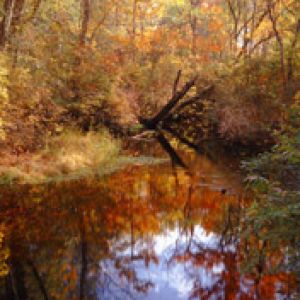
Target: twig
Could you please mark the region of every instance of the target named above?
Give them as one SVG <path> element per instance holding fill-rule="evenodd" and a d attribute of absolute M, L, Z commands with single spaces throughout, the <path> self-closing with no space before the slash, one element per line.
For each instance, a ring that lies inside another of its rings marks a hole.
<path fill-rule="evenodd" d="M 174 82 L 173 87 L 173 96 L 176 94 L 178 86 L 182 72 L 182 70 L 178 70 L 177 75 Z"/>

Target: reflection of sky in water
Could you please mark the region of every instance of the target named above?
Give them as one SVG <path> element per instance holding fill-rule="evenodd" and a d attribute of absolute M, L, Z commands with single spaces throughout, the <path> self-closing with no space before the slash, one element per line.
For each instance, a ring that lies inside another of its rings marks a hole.
<path fill-rule="evenodd" d="M 141 277 L 149 279 L 154 283 L 155 287 L 144 299 L 171 299 L 188 299 L 190 293 L 193 287 L 193 279 L 188 278 L 185 267 L 189 267 L 188 264 L 173 264 L 167 265 L 168 261 L 174 252 L 175 248 L 179 249 L 184 247 L 188 241 L 180 233 L 178 229 L 172 231 L 168 231 L 164 234 L 155 237 L 155 252 L 160 259 L 159 265 L 151 264 L 148 269 L 142 269 L 139 273 Z M 195 226 L 195 236 L 198 241 L 211 248 L 216 247 L 219 240 L 215 235 L 206 233 L 200 226 Z M 203 268 L 199 267 L 198 271 L 199 276 L 201 279 L 203 286 L 210 286 L 214 280 L 214 272 L 219 273 L 221 266 L 216 266 L 209 272 Z"/>
<path fill-rule="evenodd" d="M 193 287 L 193 279 L 188 277 L 188 270 L 191 266 L 189 262 L 183 263 L 176 263 L 176 262 L 168 264 L 170 258 L 176 249 L 181 253 L 185 248 L 188 242 L 188 238 L 177 229 L 173 230 L 168 230 L 163 234 L 154 237 L 154 249 L 156 254 L 159 258 L 159 263 L 157 264 L 151 263 L 148 268 L 146 268 L 143 261 L 134 261 L 132 264 L 137 272 L 138 278 L 151 281 L 154 285 L 154 287 L 150 289 L 147 295 L 133 293 L 135 294 L 134 299 L 141 299 L 154 300 L 158 299 L 171 300 L 177 300 L 188 299 Z M 223 269 L 223 264 L 217 264 L 209 270 L 199 266 L 197 269 L 197 273 L 201 281 L 201 285 L 204 287 L 209 287 L 217 281 L 217 276 Z M 206 247 L 211 249 L 218 247 L 219 239 L 216 235 L 210 233 L 208 234 L 199 226 L 195 226 L 194 238 Z M 112 267 L 107 270 L 114 277 L 117 282 L 118 280 Z M 129 255 L 129 251 L 127 250 L 118 255 Z M 113 299 L 109 297 L 107 298 L 102 295 L 102 299 Z M 193 247 L 190 248 L 193 252 Z M 126 296 L 121 298 L 126 299 Z"/>

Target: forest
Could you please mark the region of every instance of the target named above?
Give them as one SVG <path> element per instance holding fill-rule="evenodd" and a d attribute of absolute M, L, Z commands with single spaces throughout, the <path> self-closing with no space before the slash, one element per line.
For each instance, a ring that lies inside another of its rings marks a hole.
<path fill-rule="evenodd" d="M 300 293 L 300 0 L 0 0 L 0 300 L 55 299 L 250 299 L 299 299 Z M 166 267 L 171 268 L 174 279 L 185 278 L 186 287 L 176 288 L 168 280 L 165 295 L 155 276 L 162 278 Z M 167 263 L 163 263 L 164 252 L 160 255 L 157 246 L 168 234 L 178 240 L 170 242 Z M 50 256 L 53 265 L 46 265 Z"/>

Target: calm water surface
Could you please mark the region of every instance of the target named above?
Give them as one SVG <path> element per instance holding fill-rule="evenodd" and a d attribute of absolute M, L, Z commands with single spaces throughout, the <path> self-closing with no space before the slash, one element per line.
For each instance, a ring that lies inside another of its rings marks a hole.
<path fill-rule="evenodd" d="M 243 257 L 242 244 L 238 238 L 244 208 L 249 202 L 245 196 L 241 184 L 240 176 L 228 160 L 223 157 L 209 158 L 190 151 L 178 151 L 185 167 L 176 167 L 170 160 L 160 164 L 129 166 L 105 178 L 90 178 L 82 180 L 31 186 L 1 187 L 0 234 L 0 267 L 1 299 L 13 300 L 42 299 L 163 299 L 170 300 L 193 299 L 288 299 L 285 276 L 258 276 L 240 273 L 240 267 Z M 157 145 L 149 143 L 143 146 L 145 152 L 161 157 L 167 156 Z"/>

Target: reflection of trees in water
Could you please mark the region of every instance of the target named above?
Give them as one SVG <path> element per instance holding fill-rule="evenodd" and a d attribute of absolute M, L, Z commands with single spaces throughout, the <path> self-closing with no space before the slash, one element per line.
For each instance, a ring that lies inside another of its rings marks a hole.
<path fill-rule="evenodd" d="M 234 299 L 238 296 L 239 297 L 247 295 L 247 293 L 243 293 L 240 288 L 240 280 L 238 272 L 237 251 L 237 242 L 236 233 L 233 229 L 232 216 L 232 204 L 229 204 L 227 208 L 228 214 L 224 217 L 226 231 L 224 230 L 221 235 L 213 235 L 209 243 L 204 241 L 197 235 L 197 231 L 191 226 L 190 230 L 184 230 L 184 234 L 186 235 L 185 244 L 178 242 L 179 247 L 175 248 L 174 252 L 169 261 L 169 265 L 180 263 L 184 264 L 187 276 L 193 281 L 193 288 L 190 294 L 190 298 L 209 299 L 212 295 L 217 299 Z"/>
<path fill-rule="evenodd" d="M 136 291 L 144 293 L 151 287 L 151 283 L 138 278 L 132 262 L 137 260 L 143 261 L 146 266 L 152 261 L 157 259 L 151 247 L 151 238 L 143 247 L 139 245 L 144 238 L 145 232 L 151 233 L 151 227 L 146 224 L 150 217 L 154 226 L 155 219 L 151 216 L 145 218 L 141 213 L 147 209 L 146 205 L 137 205 L 135 197 L 123 197 L 124 191 L 113 193 L 108 184 L 95 182 L 75 183 L 58 186 L 22 187 L 12 190 L 3 190 L 3 198 L 5 202 L 1 215 L 3 224 L 8 228 L 6 240 L 11 252 L 10 261 L 10 274 L 3 281 L 1 298 L 6 299 L 72 299 L 92 299 L 97 297 L 97 287 L 108 282 L 115 283 L 114 292 L 119 284 L 119 289 L 132 294 Z M 109 260 L 114 268 L 112 277 L 99 262 Z M 122 256 L 115 254 L 123 252 L 131 248 L 131 253 Z M 135 213 L 140 217 L 135 219 Z"/>
<path fill-rule="evenodd" d="M 243 200 L 223 192 L 220 186 L 227 186 L 223 179 L 212 179 L 216 168 L 207 161 L 202 161 L 199 175 L 192 175 L 184 169 L 170 169 L 166 166 L 132 167 L 101 181 L 95 180 L 36 186 L 22 186 L 13 189 L 2 188 L 1 221 L 6 229 L 5 243 L 10 250 L 10 274 L 1 281 L 1 299 L 97 299 L 131 299 L 148 292 L 154 285 L 148 280 L 142 279 L 138 271 L 142 265 L 145 269 L 151 264 L 163 263 L 155 252 L 154 237 L 166 230 L 178 228 L 180 233 L 178 239 L 174 244 L 174 252 L 168 264 L 184 264 L 186 276 L 193 280 L 193 289 L 189 295 L 203 299 L 208 299 L 210 295 L 222 295 L 228 297 L 240 297 L 247 283 L 247 299 L 255 299 L 255 292 L 250 286 L 254 283 L 260 285 L 265 278 L 263 274 L 257 283 L 252 277 L 243 276 L 239 272 L 241 255 L 241 248 L 238 236 L 240 216 L 244 204 Z M 216 244 L 210 245 L 197 238 L 197 231 L 199 227 L 216 237 Z M 198 270 L 203 270 L 207 273 L 215 271 L 214 280 L 206 287 Z M 274 286 L 278 280 L 269 278 L 270 286 Z"/>
<path fill-rule="evenodd" d="M 178 264 L 183 264 L 186 275 L 193 283 L 193 287 L 190 293 L 190 298 L 205 299 L 274 299 L 281 294 L 285 299 L 289 299 L 293 293 L 292 284 L 293 278 L 287 274 L 268 274 L 268 268 L 272 267 L 272 255 L 268 255 L 271 260 L 268 262 L 264 252 L 266 244 L 262 243 L 258 248 L 259 257 L 259 261 L 255 267 L 257 271 L 255 274 L 243 274 L 241 271 L 241 265 L 243 261 L 245 241 L 241 239 L 240 234 L 244 201 L 241 197 L 234 198 L 234 203 L 225 201 L 223 209 L 218 215 L 222 215 L 222 219 L 220 223 L 216 225 L 214 233 L 209 242 L 203 240 L 203 234 L 211 234 L 211 231 L 203 232 L 199 235 L 199 226 L 197 229 L 197 223 L 186 226 L 182 226 L 181 234 L 176 242 L 171 256 L 168 261 L 168 267 Z M 190 218 L 190 213 L 196 208 L 191 206 L 192 200 L 191 192 L 189 192 L 184 210 L 184 216 L 188 221 Z M 213 209 L 208 212 L 214 214 Z"/>

